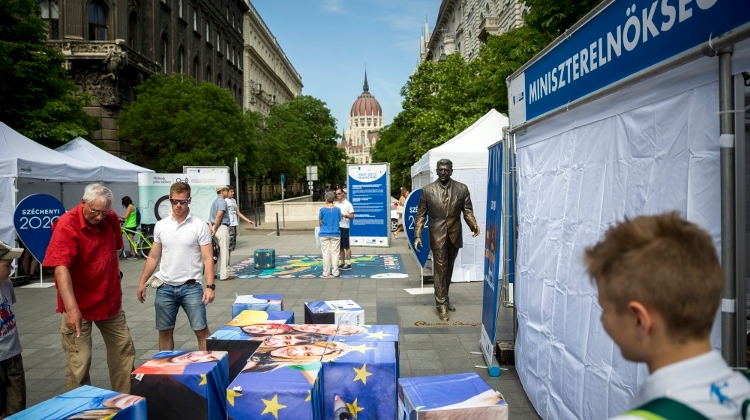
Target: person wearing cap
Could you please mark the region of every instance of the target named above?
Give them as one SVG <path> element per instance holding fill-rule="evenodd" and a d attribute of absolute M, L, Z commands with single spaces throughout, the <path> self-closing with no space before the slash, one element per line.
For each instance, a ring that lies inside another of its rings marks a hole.
<path fill-rule="evenodd" d="M 60 217 L 52 226 L 52 235 L 42 265 L 54 269 L 55 284 L 57 289 L 57 313 L 62 313 L 61 337 L 65 358 L 65 382 L 67 391 L 91 384 L 90 371 L 92 360 L 92 323 L 99 329 L 107 350 L 107 362 L 112 390 L 124 393 L 130 393 L 130 374 L 134 368 L 135 350 L 122 306 L 121 276 L 118 253 L 124 246 L 117 214 L 112 209 L 113 195 L 111 190 L 99 184 L 91 184 L 86 187 L 80 204 Z"/>
<path fill-rule="evenodd" d="M 235 250 L 236 246 L 237 231 L 240 223 L 240 219 L 243 220 L 252 226 L 255 226 L 254 222 L 243 215 L 238 209 L 237 203 L 234 197 L 235 195 L 235 191 L 233 187 L 229 186 L 226 200 L 230 220 L 229 233 L 229 246 L 228 263 L 231 256 L 231 252 Z M 230 266 L 228 270 L 233 270 Z"/>
<path fill-rule="evenodd" d="M 16 303 L 12 280 L 9 279 L 12 268 L 12 261 L 23 254 L 23 248 L 14 248 L 0 241 L 0 361 L 0 419 L 26 409 L 26 389 L 24 368 L 21 354 L 22 350 L 12 305 Z"/>
<path fill-rule="evenodd" d="M 230 186 L 223 185 L 216 188 L 218 196 L 211 206 L 209 219 L 210 233 L 211 237 L 215 238 L 218 243 L 220 250 L 220 254 L 218 263 L 219 267 L 219 281 L 233 280 L 235 276 L 229 276 L 227 270 L 229 259 L 229 233 L 230 219 L 226 199 L 229 195 Z"/>

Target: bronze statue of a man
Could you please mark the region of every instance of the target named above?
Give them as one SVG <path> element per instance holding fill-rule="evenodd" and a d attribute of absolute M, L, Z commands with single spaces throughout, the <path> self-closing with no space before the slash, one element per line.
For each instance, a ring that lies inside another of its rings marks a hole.
<path fill-rule="evenodd" d="M 465 221 L 472 231 L 475 238 L 481 232 L 474 216 L 468 187 L 464 184 L 451 179 L 453 171 L 452 162 L 447 159 L 442 159 L 437 162 L 436 171 L 439 179 L 423 187 L 416 215 L 414 249 L 418 250 L 422 246 L 421 237 L 428 212 L 429 214 L 429 229 L 430 247 L 433 255 L 435 299 L 439 318 L 444 321 L 449 320 L 448 310 L 455 311 L 449 300 L 449 290 L 454 264 L 458 251 L 463 245 L 460 216 L 463 211 Z"/>

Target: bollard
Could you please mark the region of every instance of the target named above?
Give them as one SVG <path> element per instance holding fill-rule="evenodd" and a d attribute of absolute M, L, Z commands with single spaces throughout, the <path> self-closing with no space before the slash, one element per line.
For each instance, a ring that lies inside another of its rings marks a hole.
<path fill-rule="evenodd" d="M 281 236 L 280 235 L 279 218 L 278 211 L 276 214 L 277 236 Z"/>

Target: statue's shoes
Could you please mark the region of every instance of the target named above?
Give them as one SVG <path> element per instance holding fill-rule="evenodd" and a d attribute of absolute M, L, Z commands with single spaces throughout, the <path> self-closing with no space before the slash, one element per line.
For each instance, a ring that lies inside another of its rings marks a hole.
<path fill-rule="evenodd" d="M 454 306 L 453 306 L 449 303 L 447 303 L 447 307 L 448 311 L 455 312 L 456 310 Z"/>

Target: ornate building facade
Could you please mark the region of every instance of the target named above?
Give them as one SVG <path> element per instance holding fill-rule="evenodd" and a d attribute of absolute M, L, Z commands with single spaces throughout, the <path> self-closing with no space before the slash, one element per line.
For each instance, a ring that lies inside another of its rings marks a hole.
<path fill-rule="evenodd" d="M 248 93 L 244 99 L 245 109 L 268 115 L 272 106 L 290 101 L 302 93 L 302 79 L 289 60 L 275 38 L 251 3 L 249 9 L 244 18 L 244 56 L 245 62 L 244 81 L 245 91 Z"/>
<path fill-rule="evenodd" d="M 371 163 L 371 150 L 379 138 L 379 133 L 384 124 L 382 109 L 378 101 L 369 92 L 369 88 L 366 71 L 365 73 L 363 92 L 356 100 L 352 106 L 348 122 L 348 129 L 343 133 L 341 142 L 338 147 L 345 148 L 349 162 L 364 164 Z"/>
<path fill-rule="evenodd" d="M 488 36 L 501 34 L 523 25 L 523 19 L 528 12 L 528 9 L 521 0 L 442 0 L 434 31 L 430 33 L 426 23 L 420 42 L 420 60 L 440 61 L 442 54 L 449 55 L 458 51 L 467 62 L 476 58 L 482 44 L 486 42 Z"/>
<path fill-rule="evenodd" d="M 159 72 L 189 74 L 199 82 L 208 81 L 229 90 L 239 105 L 243 103 L 243 15 L 250 9 L 244 0 L 40 0 L 41 18 L 47 22 L 49 44 L 61 51 L 66 60 L 65 66 L 80 88 L 94 97 L 94 103 L 86 109 L 89 114 L 101 119 L 102 129 L 92 134 L 93 139 L 104 141 L 111 153 L 124 158 L 130 152 L 129 144 L 117 140 L 117 121 L 121 109 L 134 99 L 133 87 L 152 74 Z"/>

